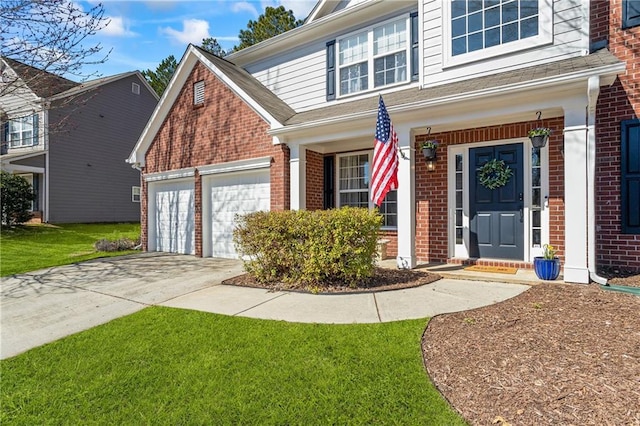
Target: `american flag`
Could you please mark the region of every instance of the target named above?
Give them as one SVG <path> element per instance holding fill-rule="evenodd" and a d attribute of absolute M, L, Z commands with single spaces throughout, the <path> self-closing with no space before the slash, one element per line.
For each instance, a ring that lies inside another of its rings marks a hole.
<path fill-rule="evenodd" d="M 371 190 L 371 199 L 376 206 L 380 206 L 389 191 L 397 189 L 398 185 L 397 173 L 399 161 L 398 156 L 398 139 L 385 106 L 382 96 L 380 96 L 376 128 L 374 154 L 372 171 Z"/>

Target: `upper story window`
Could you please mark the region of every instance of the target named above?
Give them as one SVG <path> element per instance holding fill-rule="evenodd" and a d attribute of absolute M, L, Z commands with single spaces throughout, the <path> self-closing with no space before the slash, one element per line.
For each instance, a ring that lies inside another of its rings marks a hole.
<path fill-rule="evenodd" d="M 408 60 L 410 48 L 408 34 L 408 19 L 405 17 L 376 26 L 355 34 L 350 35 L 338 40 L 338 74 L 340 95 L 346 95 L 408 81 Z"/>
<path fill-rule="evenodd" d="M 447 54 L 447 64 L 452 65 L 485 58 L 535 46 L 552 41 L 552 6 L 546 4 L 546 0 L 452 0 L 448 9 L 449 15 L 445 22 L 449 24 L 448 32 L 450 39 Z"/>
<path fill-rule="evenodd" d="M 204 104 L 205 96 L 205 85 L 203 80 L 195 83 L 194 83 L 193 87 L 194 105 L 200 105 Z"/>
<path fill-rule="evenodd" d="M 26 116 L 10 120 L 3 124 L 3 140 L 9 148 L 15 148 L 38 145 L 38 114 L 33 114 L 35 115 Z"/>

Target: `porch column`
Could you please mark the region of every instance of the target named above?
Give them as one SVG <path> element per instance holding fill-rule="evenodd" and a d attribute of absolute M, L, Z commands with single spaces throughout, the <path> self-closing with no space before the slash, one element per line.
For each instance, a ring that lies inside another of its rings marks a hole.
<path fill-rule="evenodd" d="M 290 151 L 290 210 L 304 210 L 306 206 L 306 149 L 296 144 L 296 145 L 289 145 Z"/>
<path fill-rule="evenodd" d="M 587 219 L 588 215 L 587 202 L 587 149 L 588 145 L 586 119 L 586 110 L 587 102 L 585 98 L 584 102 L 580 99 L 564 106 L 565 121 L 564 136 L 565 198 L 564 202 L 565 214 L 565 253 L 564 278 L 565 282 L 582 283 L 589 283 L 589 275 L 587 261 Z"/>
<path fill-rule="evenodd" d="M 413 136 L 410 127 L 399 126 L 395 128 L 398 137 L 399 153 L 398 185 L 397 196 L 398 202 L 397 206 L 398 222 L 397 232 L 398 236 L 398 244 L 397 267 L 401 269 L 410 269 L 416 267 L 415 242 L 415 150 L 412 149 L 413 143 Z"/>

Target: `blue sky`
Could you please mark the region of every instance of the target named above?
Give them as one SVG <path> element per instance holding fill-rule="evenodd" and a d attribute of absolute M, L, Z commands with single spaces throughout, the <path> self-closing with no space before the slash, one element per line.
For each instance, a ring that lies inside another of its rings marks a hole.
<path fill-rule="evenodd" d="M 103 0 L 105 14 L 110 21 L 107 27 L 86 42 L 93 44 L 100 42 L 103 47 L 103 54 L 112 50 L 106 63 L 86 68 L 84 73 L 97 72 L 104 76 L 135 70 L 155 69 L 162 60 L 172 54 L 179 61 L 189 43 L 199 44 L 204 37 L 215 37 L 224 49 L 229 49 L 238 43 L 237 37 L 240 30 L 245 28 L 250 19 L 256 20 L 266 7 L 283 5 L 294 12 L 297 19 L 304 19 L 316 3 L 316 0 L 254 0 L 244 1 L 222 0 L 203 1 L 179 0 L 150 1 L 134 0 L 125 1 Z M 78 2 L 84 10 L 88 10 L 98 2 L 92 0 Z"/>

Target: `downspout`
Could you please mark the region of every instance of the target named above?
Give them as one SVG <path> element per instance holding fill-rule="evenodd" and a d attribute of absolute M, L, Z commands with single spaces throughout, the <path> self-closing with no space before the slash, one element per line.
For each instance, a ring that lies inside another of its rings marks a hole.
<path fill-rule="evenodd" d="M 142 189 L 142 169 L 139 162 L 135 162 L 131 164 L 131 167 L 136 170 L 139 171 L 140 175 L 140 184 Z M 133 248 L 135 250 L 141 250 L 142 248 L 142 241 L 141 243 Z M 142 202 L 142 194 L 140 194 L 141 200 Z"/>
<path fill-rule="evenodd" d="M 44 214 L 41 220 L 45 223 L 49 223 L 50 216 L 49 212 L 50 200 L 50 172 L 49 174 L 50 164 L 49 123 L 49 114 L 50 104 L 49 102 L 45 102 L 42 109 L 43 113 L 43 117 L 42 130 L 44 147 L 45 163 L 45 169 L 43 187 L 44 185 Z"/>
<path fill-rule="evenodd" d="M 588 214 L 587 223 L 588 259 L 587 257 L 589 274 L 591 280 L 601 285 L 607 285 L 607 279 L 597 275 L 596 266 L 596 217 L 595 212 L 596 204 L 595 200 L 596 196 L 595 185 L 596 159 L 596 136 L 595 132 L 596 114 L 596 105 L 600 90 L 600 80 L 599 76 L 591 76 L 588 81 L 587 133 L 587 204 Z"/>

